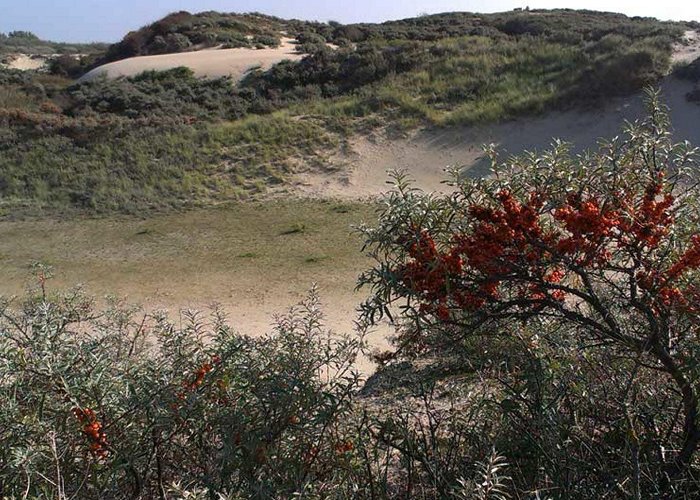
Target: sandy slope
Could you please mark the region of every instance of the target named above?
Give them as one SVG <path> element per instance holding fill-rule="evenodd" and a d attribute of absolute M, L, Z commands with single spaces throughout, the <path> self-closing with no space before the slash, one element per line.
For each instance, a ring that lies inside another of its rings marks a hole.
<path fill-rule="evenodd" d="M 416 186 L 429 191 L 445 191 L 448 187 L 441 183 L 445 179 L 444 168 L 448 166 L 461 167 L 466 175 L 480 176 L 488 172 L 489 162 L 484 158 L 482 146 L 491 143 L 496 144 L 501 157 L 527 150 L 542 150 L 551 145 L 553 138 L 558 138 L 574 144 L 575 151 L 594 148 L 600 137 L 610 138 L 618 135 L 626 120 L 634 120 L 645 115 L 642 95 L 613 100 L 603 109 L 585 112 L 577 111 L 551 113 L 537 118 L 528 118 L 500 124 L 449 129 L 425 130 L 404 139 L 397 139 L 357 137 L 351 141 L 350 151 L 338 155 L 337 161 L 346 165 L 344 172 L 332 175 L 308 173 L 298 175 L 296 191 L 303 196 L 354 199 L 375 196 L 387 189 L 387 170 L 404 169 L 416 180 Z M 700 145 L 700 106 L 686 102 L 684 95 L 694 87 L 690 83 L 669 77 L 661 85 L 663 100 L 670 108 L 675 140 L 685 140 Z"/>
<path fill-rule="evenodd" d="M 683 43 L 677 44 L 674 47 L 674 52 L 671 59 L 673 64 L 691 63 L 691 62 L 700 56 L 700 34 L 698 31 L 690 30 L 685 32 Z"/>
<path fill-rule="evenodd" d="M 295 52 L 295 44 L 293 39 L 283 38 L 282 43 L 278 48 L 254 49 L 243 48 L 227 49 L 212 49 L 190 52 L 128 58 L 98 67 L 85 74 L 79 81 L 87 81 L 104 74 L 109 78 L 116 78 L 122 76 L 133 76 L 148 70 L 166 70 L 182 66 L 188 67 L 193 70 L 196 76 L 203 77 L 213 77 L 230 76 L 236 81 L 242 79 L 249 70 L 258 67 L 267 69 L 285 59 L 294 60 L 299 60 L 303 56 Z"/>
<path fill-rule="evenodd" d="M 31 70 L 38 70 L 43 68 L 46 64 L 48 58 L 41 56 L 35 56 L 24 54 L 17 54 L 7 58 L 8 63 L 0 63 L 0 65 L 11 69 L 26 71 Z"/>

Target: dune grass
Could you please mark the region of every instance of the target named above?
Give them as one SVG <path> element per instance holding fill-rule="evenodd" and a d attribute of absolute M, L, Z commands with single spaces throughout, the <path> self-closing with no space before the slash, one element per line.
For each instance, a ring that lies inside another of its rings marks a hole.
<path fill-rule="evenodd" d="M 197 127 L 178 126 L 173 128 L 143 127 L 103 136 L 102 140 L 83 143 L 61 135 L 40 135 L 23 139 L 21 143 L 7 148 L 0 157 L 0 186 L 3 194 L 0 209 L 5 215 L 34 214 L 80 211 L 95 213 L 138 213 L 143 210 L 159 210 L 210 205 L 226 201 L 247 199 L 287 180 L 291 172 L 314 165 L 303 165 L 303 158 L 314 158 L 321 163 L 324 151 L 336 145 L 338 139 L 318 122 L 297 120 L 284 111 L 272 115 L 254 116 L 230 123 L 207 124 Z"/>

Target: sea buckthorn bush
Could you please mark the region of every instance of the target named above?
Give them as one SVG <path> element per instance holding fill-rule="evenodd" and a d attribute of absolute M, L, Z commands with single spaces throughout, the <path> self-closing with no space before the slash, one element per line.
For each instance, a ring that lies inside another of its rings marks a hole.
<path fill-rule="evenodd" d="M 210 318 L 196 313 L 184 313 L 176 323 L 163 315 L 146 315 L 117 303 L 98 311 L 91 300 L 78 291 L 53 296 L 41 291 L 20 303 L 3 302 L 0 311 L 0 429 L 0 490 L 5 497 L 106 498 L 150 498 L 197 492 L 233 498 L 282 498 L 297 492 L 324 497 L 329 489 L 346 489 L 357 472 L 352 460 L 355 438 L 348 418 L 359 379 L 352 366 L 362 344 L 361 338 L 338 338 L 323 330 L 315 295 L 285 316 L 278 318 L 272 334 L 260 339 L 245 338 L 227 326 L 222 315 L 215 311 Z M 42 287 L 46 275 L 39 274 Z"/>
<path fill-rule="evenodd" d="M 615 498 L 692 497 L 698 494 L 698 445 L 700 441 L 698 362 L 700 251 L 697 151 L 686 143 L 676 145 L 671 139 L 667 113 L 654 92 L 648 94 L 650 117 L 627 128 L 625 134 L 601 146 L 599 151 L 573 156 L 568 145 L 556 142 L 551 152 L 540 155 L 528 154 L 495 164 L 493 175 L 485 179 L 455 178 L 453 195 L 422 194 L 399 174 L 396 188 L 388 197 L 377 227 L 363 228 L 368 251 L 377 264 L 359 280 L 374 292 L 362 309 L 370 322 L 388 314 L 402 319 L 405 327 L 398 339 L 399 351 L 382 359 L 421 355 L 456 356 L 472 384 L 491 388 L 481 401 L 493 409 L 488 417 L 490 440 L 509 461 L 516 492 L 545 492 L 550 498 Z"/>

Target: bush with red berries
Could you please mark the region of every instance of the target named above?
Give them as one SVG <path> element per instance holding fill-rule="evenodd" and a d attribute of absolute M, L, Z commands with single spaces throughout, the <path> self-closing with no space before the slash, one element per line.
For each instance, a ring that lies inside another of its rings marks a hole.
<path fill-rule="evenodd" d="M 566 144 L 556 143 L 551 151 L 542 155 L 528 154 L 496 165 L 492 176 L 484 179 L 455 178 L 453 195 L 431 195 L 415 190 L 401 174 L 397 179 L 397 189 L 388 196 L 378 227 L 364 229 L 367 247 L 377 264 L 360 279 L 374 293 L 363 309 L 369 321 L 391 313 L 405 321 L 397 355 L 459 356 L 465 370 L 494 385 L 491 401 L 498 408 L 492 436 L 500 451 L 516 463 L 522 490 L 546 487 L 557 498 L 594 498 L 606 491 L 632 498 L 697 493 L 695 478 L 700 471 L 700 416 L 698 412 L 700 365 L 700 223 L 697 152 L 687 144 L 676 144 L 671 141 L 666 111 L 654 93 L 649 94 L 650 117 L 628 127 L 625 135 L 601 146 L 600 151 L 574 156 Z"/>

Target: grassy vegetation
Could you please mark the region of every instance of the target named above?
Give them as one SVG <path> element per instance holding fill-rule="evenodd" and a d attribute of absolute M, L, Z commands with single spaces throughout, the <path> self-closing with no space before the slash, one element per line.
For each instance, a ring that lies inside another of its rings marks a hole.
<path fill-rule="evenodd" d="M 289 174 L 300 169 L 320 168 L 329 152 L 355 132 L 378 127 L 406 128 L 461 125 L 497 121 L 558 109 L 595 105 L 610 97 L 631 93 L 667 74 L 673 44 L 688 25 L 584 11 L 523 11 L 491 15 L 447 14 L 374 25 L 347 25 L 285 21 L 258 15 L 234 16 L 211 13 L 192 15 L 180 12 L 130 35 L 107 52 L 113 55 L 129 40 L 139 42 L 136 53 L 150 53 L 150 45 L 162 30 L 189 36 L 209 30 L 238 30 L 247 36 L 287 27 L 311 53 L 300 62 L 285 62 L 266 72 L 255 72 L 235 88 L 229 79 L 200 81 L 184 68 L 112 81 L 101 80 L 73 85 L 58 77 L 6 71 L 0 73 L 0 192 L 5 212 L 42 211 L 136 212 L 142 210 L 204 205 L 253 196 L 288 180 Z M 333 42 L 341 48 L 331 51 L 323 42 Z"/>
<path fill-rule="evenodd" d="M 146 123 L 130 130 L 128 120 L 94 122 L 90 128 L 74 129 L 76 120 L 65 120 L 55 124 L 54 134 L 26 134 L 20 139 L 10 136 L 0 159 L 0 185 L 3 195 L 0 207 L 5 215 L 79 210 L 94 213 L 140 213 L 144 210 L 193 207 L 249 198 L 283 182 L 291 172 L 306 168 L 305 158 L 322 158 L 322 151 L 334 145 L 337 139 L 319 123 L 295 120 L 283 111 L 272 115 L 250 117 L 230 123 L 205 124 L 195 127 L 183 125 L 161 126 Z M 8 117 L 14 121 L 32 117 Z"/>
<path fill-rule="evenodd" d="M 184 307 L 206 308 L 215 301 L 227 312 L 235 328 L 251 335 L 265 332 L 273 314 L 280 313 L 303 297 L 314 283 L 318 284 L 324 302 L 333 304 L 328 321 L 335 328 L 351 331 L 355 317 L 354 311 L 364 294 L 354 291 L 357 276 L 370 262 L 360 251 L 361 241 L 351 226 L 374 220 L 376 207 L 372 205 L 309 201 L 267 201 L 262 203 L 235 203 L 223 208 L 196 210 L 175 214 L 152 215 L 146 219 L 134 217 L 52 218 L 0 222 L 0 263 L 3 279 L 0 283 L 0 296 L 22 295 L 27 284 L 35 284 L 30 278 L 33 261 L 52 265 L 55 272 L 52 287 L 66 288 L 81 283 L 89 293 L 101 298 L 112 294 L 143 305 L 148 310 L 164 307 L 178 310 Z M 375 345 L 386 345 L 378 332 L 374 338 Z"/>

